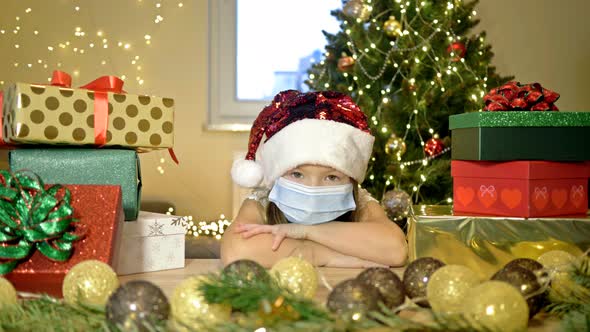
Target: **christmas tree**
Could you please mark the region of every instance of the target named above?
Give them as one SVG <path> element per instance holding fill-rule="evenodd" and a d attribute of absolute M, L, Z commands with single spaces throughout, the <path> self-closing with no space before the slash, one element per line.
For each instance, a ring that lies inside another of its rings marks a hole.
<path fill-rule="evenodd" d="M 350 0 L 344 2 L 342 9 L 331 12 L 341 23 L 341 31 L 335 34 L 324 32 L 327 39 L 325 59 L 310 68 L 307 83 L 314 90 L 334 90 L 350 94 L 367 115 L 376 139 L 367 177 L 363 185 L 377 198 L 383 199 L 391 217 L 403 218 L 411 199 L 414 203 L 437 204 L 452 202 L 452 182 L 450 174 L 450 133 L 448 128 L 449 115 L 482 110 L 482 99 L 488 89 L 497 86 L 511 78 L 498 76 L 490 62 L 493 55 L 491 47 L 485 43 L 485 33 L 469 34 L 471 29 L 478 24 L 475 8 L 477 1 L 464 3 L 460 0 L 439 1 L 435 0 Z"/>

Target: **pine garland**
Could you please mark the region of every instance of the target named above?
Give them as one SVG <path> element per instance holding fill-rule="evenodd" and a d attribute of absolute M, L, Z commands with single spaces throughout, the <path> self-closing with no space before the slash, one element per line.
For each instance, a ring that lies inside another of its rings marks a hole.
<path fill-rule="evenodd" d="M 260 304 L 264 301 L 268 301 L 273 302 L 280 297 L 284 298 L 283 306 L 287 307 L 291 307 L 299 316 L 301 320 L 306 320 L 321 321 L 329 318 L 328 313 L 310 300 L 299 297 L 280 287 L 274 278 L 255 278 L 245 284 L 242 277 L 237 274 L 222 274 L 218 275 L 212 274 L 201 285 L 200 289 L 207 302 L 211 303 L 226 304 L 230 304 L 233 309 L 245 313 L 260 311 Z"/>
<path fill-rule="evenodd" d="M 36 299 L 23 301 L 22 304 L 2 307 L 0 311 L 0 331 L 4 331 L 8 332 L 15 331 L 37 331 L 41 328 L 45 331 L 55 332 L 64 331 L 111 331 L 105 319 L 105 312 L 87 307 L 78 307 L 67 304 L 62 301 L 46 296 Z"/>
<path fill-rule="evenodd" d="M 551 301 L 545 308 L 548 313 L 560 317 L 564 331 L 590 331 L 590 257 L 585 255 L 576 259 L 572 265 L 566 276 L 560 276 L 559 286 L 551 289 L 549 297 Z"/>

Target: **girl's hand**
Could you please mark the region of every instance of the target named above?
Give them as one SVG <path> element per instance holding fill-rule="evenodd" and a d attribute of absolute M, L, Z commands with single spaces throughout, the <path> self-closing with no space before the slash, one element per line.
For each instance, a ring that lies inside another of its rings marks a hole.
<path fill-rule="evenodd" d="M 243 238 L 249 238 L 255 235 L 266 233 L 273 235 L 272 251 L 276 251 L 285 238 L 298 239 L 307 239 L 307 229 L 305 225 L 293 224 L 280 224 L 274 225 L 252 224 L 238 224 L 234 231 L 237 233 L 241 233 Z"/>

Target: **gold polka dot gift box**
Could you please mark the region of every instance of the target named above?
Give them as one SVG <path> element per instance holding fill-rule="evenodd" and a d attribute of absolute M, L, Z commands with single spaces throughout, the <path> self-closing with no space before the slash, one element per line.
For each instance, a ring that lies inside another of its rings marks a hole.
<path fill-rule="evenodd" d="M 5 144 L 35 144 L 120 146 L 146 151 L 173 147 L 174 99 L 130 94 L 122 90 L 123 81 L 113 76 L 104 76 L 80 88 L 69 88 L 69 76 L 61 82 L 58 78 L 68 74 L 56 71 L 52 83 L 60 85 L 42 85 L 23 83 L 14 83 L 4 90 L 2 113 L 2 137 Z"/>

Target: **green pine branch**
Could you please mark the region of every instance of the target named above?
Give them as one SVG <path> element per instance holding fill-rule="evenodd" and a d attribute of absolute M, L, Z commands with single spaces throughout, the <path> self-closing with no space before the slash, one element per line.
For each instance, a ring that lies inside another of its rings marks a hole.
<path fill-rule="evenodd" d="M 231 273 L 225 274 L 223 273 L 218 275 L 212 274 L 201 283 L 200 290 L 208 303 L 229 304 L 233 309 L 244 313 L 257 312 L 260 308 L 262 302 L 265 301 L 272 303 L 281 296 L 284 300 L 283 305 L 286 307 L 291 307 L 299 316 L 301 320 L 308 321 L 321 321 L 329 319 L 329 315 L 326 311 L 319 307 L 312 301 L 295 295 L 285 289 L 280 287 L 274 278 L 256 278 L 248 281 L 244 280 L 242 276 L 236 273 Z"/>

